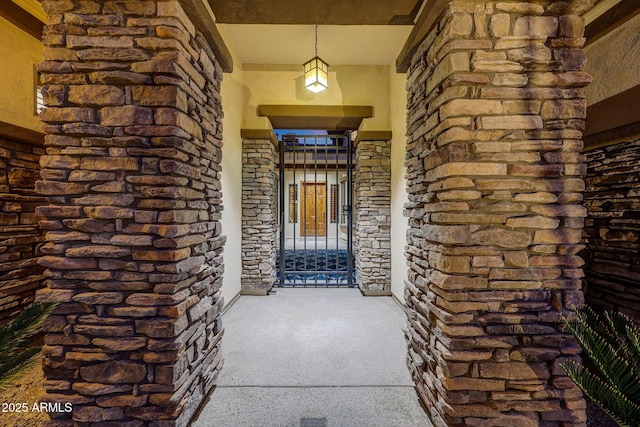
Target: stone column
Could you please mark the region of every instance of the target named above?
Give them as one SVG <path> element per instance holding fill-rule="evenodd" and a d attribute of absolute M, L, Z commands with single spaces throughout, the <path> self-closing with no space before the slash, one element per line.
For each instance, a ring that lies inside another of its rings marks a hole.
<path fill-rule="evenodd" d="M 591 79 L 581 68 L 586 59 L 582 50 L 584 21 L 572 6 L 589 2 L 504 2 L 450 1 L 414 56 L 408 77 L 408 141 L 406 158 L 409 201 L 406 209 L 410 225 L 406 255 L 410 266 L 405 294 L 408 318 L 409 365 L 420 397 L 436 426 L 585 426 L 585 403 L 580 392 L 560 368 L 560 362 L 578 358 L 580 348 L 565 329 L 562 320 L 572 305 L 582 303 L 580 241 L 585 209 L 581 206 L 584 166 L 581 151 L 586 105 L 584 87 Z"/>
<path fill-rule="evenodd" d="M 242 262 L 241 293 L 247 295 L 265 295 L 274 285 L 276 278 L 277 226 L 277 175 L 276 171 L 278 164 L 277 141 L 271 131 L 253 130 L 242 129 L 243 147 L 242 216 Z"/>
<path fill-rule="evenodd" d="M 587 250 L 580 254 L 586 258 L 585 273 L 588 286 L 585 291 L 586 303 L 600 310 L 612 310 L 624 312 L 636 319 L 640 319 L 640 304 L 636 296 L 640 291 L 640 257 L 638 253 L 638 243 L 640 239 L 640 219 L 636 215 L 640 193 L 640 136 L 634 136 L 625 141 L 586 151 L 588 169 L 585 178 L 586 187 L 584 204 L 588 211 L 583 238 Z"/>
<path fill-rule="evenodd" d="M 40 173 L 39 159 L 44 152 L 42 145 L 43 136 L 17 128 L 10 127 L 7 131 L 32 135 L 28 143 L 11 139 L 0 132 L 0 306 L 0 324 L 6 323 L 13 319 L 29 304 L 34 300 L 36 290 L 42 286 L 42 269 L 37 263 L 37 259 L 40 255 L 39 248 L 43 245 L 44 238 L 42 230 L 38 223 L 42 218 L 34 214 L 36 207 L 45 203 L 45 199 L 34 192 L 35 182 L 39 179 Z"/>
<path fill-rule="evenodd" d="M 354 186 L 354 246 L 356 277 L 357 282 L 363 294 L 368 296 L 383 295 L 391 295 L 391 238 L 390 234 L 391 222 L 390 210 L 391 196 L 391 132 L 360 132 L 355 143 L 355 149 L 356 157 L 353 176 Z"/>
<path fill-rule="evenodd" d="M 40 265 L 45 267 L 46 287 L 39 295 L 62 303 L 45 324 L 44 368 L 48 401 L 73 404 L 72 412 L 52 412 L 53 425 L 185 425 L 213 386 L 221 365 L 220 341 L 223 331 L 220 319 L 224 237 L 220 235 L 221 83 L 222 72 L 210 47 L 177 1 L 43 1 L 48 17 L 44 32 L 44 62 L 40 65 L 46 108 L 41 116 L 46 134 L 46 155 L 41 158 L 42 176 L 36 190 L 49 197 L 49 204 L 39 209 L 48 230 Z"/>

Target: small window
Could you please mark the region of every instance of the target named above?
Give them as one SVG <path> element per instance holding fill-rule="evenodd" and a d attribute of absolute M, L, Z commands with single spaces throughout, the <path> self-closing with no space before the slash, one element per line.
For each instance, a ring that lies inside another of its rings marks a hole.
<path fill-rule="evenodd" d="M 40 74 L 34 66 L 34 72 L 35 80 L 34 84 L 35 88 L 35 110 L 34 108 L 35 115 L 39 115 L 41 111 L 45 108 L 44 102 L 42 94 L 42 86 L 40 83 Z"/>
<path fill-rule="evenodd" d="M 38 85 L 37 84 L 36 91 L 36 109 L 35 111 L 36 115 L 39 115 L 41 111 L 45 108 L 42 94 L 41 92 L 42 86 Z"/>
<path fill-rule="evenodd" d="M 343 207 L 343 211 L 341 215 L 340 216 L 340 223 L 342 224 L 346 224 L 346 220 L 345 209 L 347 208 L 346 203 L 346 184 L 343 180 L 340 184 L 340 192 L 341 206 Z"/>
<path fill-rule="evenodd" d="M 338 184 L 331 184 L 330 191 L 330 223 L 337 223 L 338 219 Z"/>
<path fill-rule="evenodd" d="M 289 223 L 297 223 L 297 208 L 298 188 L 297 184 L 289 184 Z"/>

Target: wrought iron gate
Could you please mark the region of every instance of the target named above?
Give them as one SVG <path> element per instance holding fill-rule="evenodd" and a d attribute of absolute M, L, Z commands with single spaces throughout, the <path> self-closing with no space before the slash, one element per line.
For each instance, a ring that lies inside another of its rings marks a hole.
<path fill-rule="evenodd" d="M 276 286 L 355 287 L 352 245 L 352 172 L 353 156 L 351 139 L 346 135 L 287 135 L 282 136 L 279 146 L 279 247 L 278 253 Z"/>

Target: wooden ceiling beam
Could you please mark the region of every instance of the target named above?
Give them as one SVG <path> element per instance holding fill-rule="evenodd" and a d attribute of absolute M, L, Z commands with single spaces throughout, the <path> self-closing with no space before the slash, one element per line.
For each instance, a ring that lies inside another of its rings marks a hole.
<path fill-rule="evenodd" d="M 433 27 L 438 21 L 446 5 L 451 0 L 428 0 L 415 24 L 396 61 L 396 72 L 401 73 L 406 73 L 410 67 L 412 59 L 419 46 L 426 37 Z"/>
<path fill-rule="evenodd" d="M 0 138 L 13 141 L 16 141 L 32 145 L 43 146 L 45 137 L 44 133 L 12 124 L 4 121 L 0 121 Z"/>
<path fill-rule="evenodd" d="M 589 45 L 617 28 L 632 18 L 640 13 L 640 0 L 624 0 L 614 6 L 586 26 L 585 30 L 586 44 L 584 45 Z"/>
<path fill-rule="evenodd" d="M 637 105 L 638 99 L 640 99 L 640 84 L 627 90 L 598 102 L 588 107 L 587 110 L 585 136 L 592 135 L 640 121 L 640 109 Z"/>
<path fill-rule="evenodd" d="M 0 16 L 35 38 L 41 41 L 44 23 L 10 0 L 0 0 Z"/>

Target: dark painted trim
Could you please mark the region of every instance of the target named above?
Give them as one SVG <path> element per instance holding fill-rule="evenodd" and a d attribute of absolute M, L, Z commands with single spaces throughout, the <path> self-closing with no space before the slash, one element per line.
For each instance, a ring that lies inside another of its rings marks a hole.
<path fill-rule="evenodd" d="M 613 145 L 623 142 L 637 140 L 640 136 L 640 122 L 636 122 L 622 127 L 612 129 L 599 133 L 584 137 L 584 151 L 589 151 L 595 149 Z"/>
<path fill-rule="evenodd" d="M 20 29 L 37 39 L 41 41 L 43 31 L 44 23 L 10 0 L 0 0 L 0 16 L 4 18 Z"/>
<path fill-rule="evenodd" d="M 208 0 L 218 22 L 226 24 L 269 24 L 294 25 L 413 25 L 413 18 L 421 6 L 422 0 L 317 0 L 313 1 L 285 0 L 270 1 L 266 0 Z"/>
<path fill-rule="evenodd" d="M 358 129 L 363 119 L 373 117 L 374 110 L 372 106 L 352 106 L 330 105 L 259 105 L 257 111 L 258 116 L 268 117 L 274 129 L 315 129 L 338 130 L 351 130 Z"/>
<path fill-rule="evenodd" d="M 202 0 L 180 0 L 181 5 L 195 26 L 203 35 L 214 52 L 215 57 L 223 72 L 230 73 L 233 71 L 233 60 L 222 37 L 219 32 L 211 15 Z"/>
<path fill-rule="evenodd" d="M 446 6 L 450 0 L 433 0 L 427 2 L 427 4 L 418 18 L 396 61 L 396 73 L 406 73 L 410 67 L 412 59 L 419 46 L 422 43 L 433 27 L 438 22 L 440 17 L 444 11 Z"/>
<path fill-rule="evenodd" d="M 5 122 L 0 121 L 0 138 L 24 143 L 37 146 L 44 146 L 44 133 L 39 132 L 26 128 Z"/>
<path fill-rule="evenodd" d="M 232 297 L 230 301 L 225 304 L 222 310 L 221 314 L 223 314 L 223 315 L 240 299 L 241 295 L 241 291 L 238 291 L 238 293 L 236 293 L 234 297 Z M 196 417 L 192 419 L 197 419 L 197 417 Z M 202 405 L 203 407 L 206 405 Z"/>
<path fill-rule="evenodd" d="M 640 121 L 640 110 L 638 102 L 640 99 L 640 84 L 632 88 L 618 94 L 605 99 L 592 105 L 587 107 L 585 136 L 592 135 Z"/>
<path fill-rule="evenodd" d="M 373 107 L 369 106 L 316 105 L 258 105 L 258 116 L 288 116 L 311 117 L 355 117 L 368 118 L 373 116 Z"/>
<path fill-rule="evenodd" d="M 586 26 L 585 31 L 586 42 L 585 46 L 590 44 L 614 30 L 636 15 L 640 14 L 640 0 L 623 0 Z"/>

